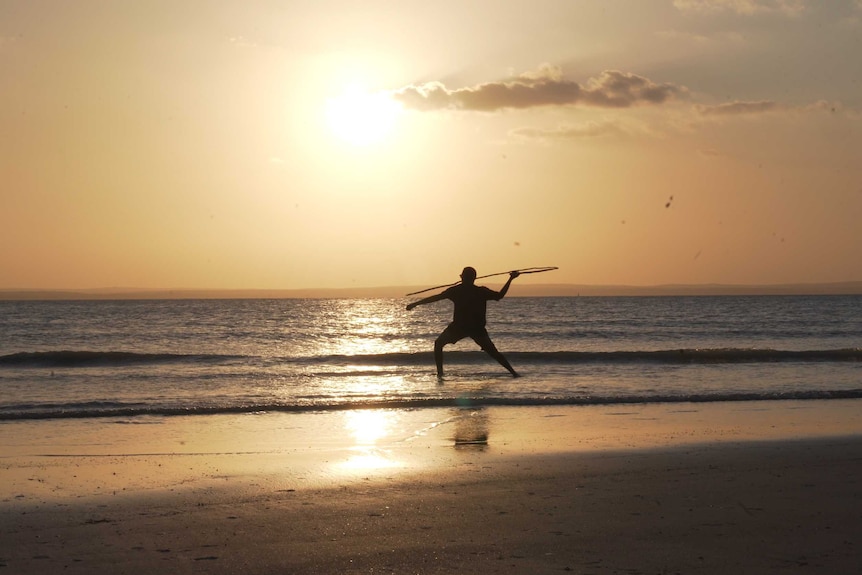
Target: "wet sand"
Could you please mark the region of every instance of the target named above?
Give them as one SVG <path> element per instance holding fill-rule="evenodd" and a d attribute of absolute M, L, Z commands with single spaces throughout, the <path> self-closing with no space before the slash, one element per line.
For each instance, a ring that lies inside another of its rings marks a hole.
<path fill-rule="evenodd" d="M 0 573 L 455 573 L 859 573 L 862 559 L 862 401 L 836 401 L 562 407 L 408 410 L 0 423 Z"/>

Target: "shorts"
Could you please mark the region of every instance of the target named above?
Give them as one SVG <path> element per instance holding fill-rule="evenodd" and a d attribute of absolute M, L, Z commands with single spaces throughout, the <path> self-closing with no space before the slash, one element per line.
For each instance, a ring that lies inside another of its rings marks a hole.
<path fill-rule="evenodd" d="M 443 345 L 455 343 L 466 337 L 470 337 L 475 342 L 485 351 L 496 351 L 496 348 L 489 336 L 485 327 L 478 327 L 462 326 L 451 322 L 444 331 L 438 336 L 437 341 Z"/>

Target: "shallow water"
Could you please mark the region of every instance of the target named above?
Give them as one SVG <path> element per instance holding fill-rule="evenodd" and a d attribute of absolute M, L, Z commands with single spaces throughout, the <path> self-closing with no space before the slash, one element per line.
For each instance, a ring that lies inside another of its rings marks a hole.
<path fill-rule="evenodd" d="M 436 379 L 431 351 L 434 339 L 450 320 L 451 304 L 446 301 L 405 312 L 406 300 L 197 300 L 0 302 L 0 419 L 55 418 L 124 414 L 327 409 L 370 406 L 438 406 L 460 404 L 589 404 L 862 397 L 862 296 L 725 296 L 721 297 L 631 297 L 509 298 L 489 304 L 489 334 L 523 377 L 515 380 L 468 339 L 445 349 L 447 376 L 442 384 Z"/>

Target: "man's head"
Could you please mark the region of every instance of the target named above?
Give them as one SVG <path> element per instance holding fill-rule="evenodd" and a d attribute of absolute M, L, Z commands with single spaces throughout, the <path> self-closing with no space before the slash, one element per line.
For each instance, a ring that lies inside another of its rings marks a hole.
<path fill-rule="evenodd" d="M 477 276 L 476 270 L 472 267 L 469 266 L 464 268 L 460 276 L 462 280 L 462 283 L 470 285 L 473 284 Z"/>

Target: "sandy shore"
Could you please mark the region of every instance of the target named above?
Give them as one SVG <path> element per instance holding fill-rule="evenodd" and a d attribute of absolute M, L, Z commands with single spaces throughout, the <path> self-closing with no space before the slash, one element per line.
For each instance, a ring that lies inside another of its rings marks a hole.
<path fill-rule="evenodd" d="M 646 406 L 447 409 L 0 423 L 0 573 L 462 573 L 860 573 L 862 556 L 862 404 L 859 400 Z"/>

